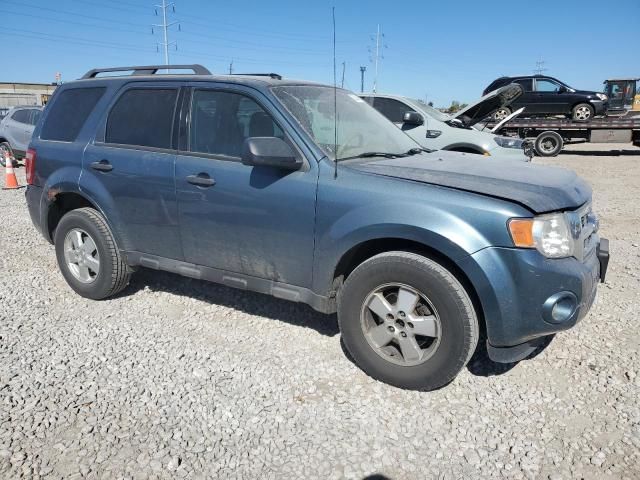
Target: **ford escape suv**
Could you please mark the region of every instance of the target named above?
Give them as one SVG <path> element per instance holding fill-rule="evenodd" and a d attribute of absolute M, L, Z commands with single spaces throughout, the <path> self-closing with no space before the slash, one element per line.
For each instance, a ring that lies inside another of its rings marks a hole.
<path fill-rule="evenodd" d="M 94 299 L 104 299 L 124 289 L 136 267 L 164 270 L 307 304 L 324 313 L 336 312 L 344 344 L 358 365 L 371 376 L 399 387 L 429 390 L 449 383 L 470 359 L 482 332 L 491 358 L 505 363 L 524 359 L 548 336 L 571 327 L 587 314 L 607 269 L 608 241 L 599 237 L 588 185 L 570 171 L 518 162 L 481 162 L 457 152 L 427 152 L 356 94 L 329 86 L 283 79 L 278 74 L 215 76 L 199 65 L 169 67 L 173 70 L 190 68 L 194 74 L 157 74 L 165 65 L 89 71 L 83 78 L 58 87 L 38 124 L 27 154 L 27 201 L 33 224 L 53 245 L 61 273 L 75 293 Z M 101 77 L 104 72 L 133 71 L 132 75 Z"/>

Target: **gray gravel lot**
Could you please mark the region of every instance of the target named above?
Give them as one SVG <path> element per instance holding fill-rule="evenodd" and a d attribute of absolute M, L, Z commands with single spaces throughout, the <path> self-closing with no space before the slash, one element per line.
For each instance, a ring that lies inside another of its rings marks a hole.
<path fill-rule="evenodd" d="M 432 393 L 403 391 L 371 380 L 353 365 L 342 350 L 335 317 L 321 315 L 304 306 L 164 273 L 140 271 L 125 292 L 114 299 L 95 303 L 73 294 L 56 267 L 54 249 L 36 233 L 29 219 L 22 190 L 0 192 L 0 478 L 362 478 L 377 472 L 391 478 L 536 478 L 565 479 L 640 478 L 640 315 L 640 150 L 625 146 L 610 154 L 600 147 L 578 144 L 557 158 L 534 161 L 562 165 L 576 170 L 592 184 L 602 232 L 611 240 L 612 257 L 607 284 L 601 287 L 597 305 L 577 328 L 559 335 L 537 357 L 514 366 L 493 365 L 480 350 L 463 373 L 451 385 Z M 24 184 L 24 168 L 18 168 L 20 182 Z"/>

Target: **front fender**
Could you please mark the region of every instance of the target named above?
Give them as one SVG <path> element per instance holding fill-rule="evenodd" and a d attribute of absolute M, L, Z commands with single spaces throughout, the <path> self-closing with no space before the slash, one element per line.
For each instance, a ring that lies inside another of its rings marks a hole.
<path fill-rule="evenodd" d="M 316 233 L 316 253 L 314 261 L 314 291 L 325 295 L 331 288 L 336 267 L 345 253 L 358 245 L 371 240 L 388 239 L 408 240 L 422 244 L 456 263 L 466 256 L 491 245 L 510 245 L 510 240 L 506 226 L 507 218 L 525 215 L 522 208 L 504 201 L 461 191 L 376 175 L 365 174 L 345 168 L 340 170 L 335 180 L 322 172 L 318 193 Z"/>

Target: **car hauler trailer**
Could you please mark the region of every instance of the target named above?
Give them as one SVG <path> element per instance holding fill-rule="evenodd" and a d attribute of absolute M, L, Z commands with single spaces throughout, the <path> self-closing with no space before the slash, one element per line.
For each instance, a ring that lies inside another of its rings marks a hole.
<path fill-rule="evenodd" d="M 514 118 L 501 125 L 490 122 L 486 124 L 485 128 L 502 135 L 517 137 L 532 140 L 537 155 L 551 157 L 559 154 L 565 143 L 580 140 L 593 143 L 631 143 L 640 148 L 640 116 L 625 116 L 623 117 L 611 117 L 597 118 L 587 121 L 576 121 L 568 119 L 554 118 L 538 119 L 534 118 L 524 119 Z"/>

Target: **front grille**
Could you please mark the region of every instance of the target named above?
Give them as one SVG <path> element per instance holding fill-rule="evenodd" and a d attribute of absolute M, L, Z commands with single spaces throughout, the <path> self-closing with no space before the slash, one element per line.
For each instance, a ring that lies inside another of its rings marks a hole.
<path fill-rule="evenodd" d="M 572 229 L 572 233 L 576 242 L 576 250 L 575 255 L 578 260 L 583 261 L 588 258 L 595 252 L 599 238 L 597 233 L 598 229 L 598 222 L 596 217 L 592 210 L 590 202 L 575 212 L 569 212 L 569 218 Z"/>

